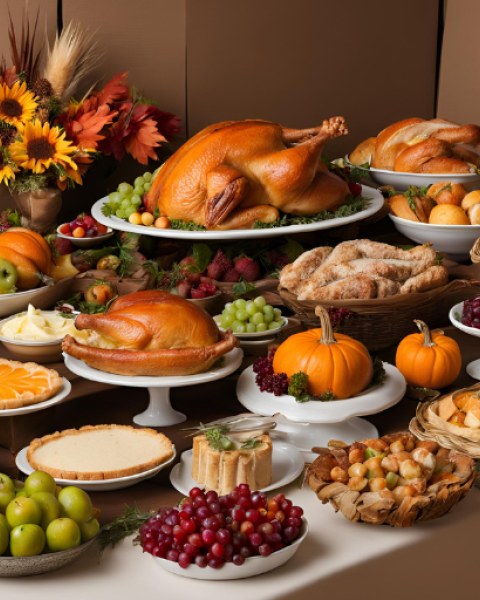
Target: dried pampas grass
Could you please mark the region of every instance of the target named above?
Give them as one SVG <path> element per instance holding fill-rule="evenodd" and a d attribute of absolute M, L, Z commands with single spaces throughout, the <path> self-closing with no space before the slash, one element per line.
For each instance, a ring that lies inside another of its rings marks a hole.
<path fill-rule="evenodd" d="M 97 64 L 100 58 L 96 51 L 98 43 L 93 40 L 94 34 L 83 28 L 81 22 L 72 22 L 58 35 L 52 48 L 47 48 L 47 60 L 43 75 L 51 84 L 55 95 L 64 104 L 72 97 L 84 79 Z"/>

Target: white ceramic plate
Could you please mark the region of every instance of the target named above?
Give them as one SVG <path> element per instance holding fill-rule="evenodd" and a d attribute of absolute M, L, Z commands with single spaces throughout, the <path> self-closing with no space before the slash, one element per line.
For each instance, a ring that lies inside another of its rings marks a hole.
<path fill-rule="evenodd" d="M 60 232 L 60 228 L 66 224 L 61 224 L 57 229 L 57 236 L 64 239 L 70 240 L 74 246 L 84 249 L 95 247 L 100 245 L 112 237 L 114 233 L 113 229 L 109 226 L 106 233 L 97 235 L 96 237 L 90 238 L 85 237 L 83 238 L 76 238 L 72 236 L 68 236 Z"/>
<path fill-rule="evenodd" d="M 263 415 L 273 415 L 281 412 L 289 421 L 312 423 L 341 423 L 353 417 L 378 413 L 398 403 L 404 396 L 406 389 L 406 383 L 403 376 L 396 367 L 387 363 L 383 363 L 386 373 L 386 378 L 384 384 L 349 399 L 326 402 L 314 402 L 298 403 L 292 396 L 286 395 L 278 397 L 271 393 L 261 392 L 255 382 L 255 375 L 252 365 L 243 371 L 237 383 L 237 396 L 242 405 L 252 412 Z"/>
<path fill-rule="evenodd" d="M 293 557 L 308 534 L 308 523 L 304 515 L 302 518 L 303 522 L 300 531 L 300 536 L 290 545 L 266 557 L 256 556 L 246 559 L 242 566 L 236 566 L 232 563 L 226 563 L 219 569 L 214 569 L 207 567 L 202 569 L 196 565 L 192 564 L 186 569 L 181 568 L 178 563 L 156 557 L 152 557 L 162 568 L 171 573 L 192 579 L 211 580 L 228 580 L 243 579 L 251 577 L 274 570 L 284 564 Z"/>
<path fill-rule="evenodd" d="M 107 384 L 131 387 L 140 387 L 144 388 L 155 387 L 181 387 L 194 385 L 220 379 L 230 374 L 238 368 L 241 364 L 243 356 L 243 351 L 239 348 L 235 348 L 225 356 L 225 361 L 223 367 L 213 368 L 206 372 L 194 375 L 182 376 L 158 377 L 134 376 L 124 376 L 109 373 L 92 368 L 82 361 L 63 353 L 65 364 L 70 371 L 86 379 Z"/>
<path fill-rule="evenodd" d="M 280 441 L 273 441 L 272 464 L 272 483 L 268 486 L 259 491 L 267 492 L 289 484 L 297 478 L 303 470 L 305 465 L 304 460 L 298 449 L 291 444 Z M 193 450 L 188 450 L 183 452 L 180 458 L 180 463 L 173 468 L 170 475 L 170 480 L 173 486 L 181 493 L 187 496 L 192 488 L 200 485 L 191 477 L 193 454 Z"/>
<path fill-rule="evenodd" d="M 91 480 L 87 481 L 79 480 L 71 480 L 54 478 L 58 485 L 65 486 L 75 486 L 87 491 L 93 492 L 100 491 L 109 491 L 121 489 L 129 487 L 155 476 L 160 471 L 171 464 L 175 460 L 176 454 L 175 446 L 173 444 L 173 457 L 164 463 L 156 467 L 145 472 L 126 477 L 104 480 Z M 24 447 L 16 456 L 16 465 L 20 471 L 28 475 L 34 471 L 27 459 L 27 455 L 28 447 Z"/>
<path fill-rule="evenodd" d="M 157 237 L 178 239 L 199 240 L 221 240 L 226 242 L 230 240 L 273 237 L 322 230 L 326 230 L 338 227 L 368 218 L 383 208 L 384 200 L 380 192 L 368 186 L 362 186 L 362 194 L 367 198 L 372 198 L 366 210 L 347 217 L 332 219 L 304 225 L 297 225 L 282 227 L 262 229 L 243 229 L 223 231 L 190 231 L 167 229 L 161 229 L 130 224 L 129 222 L 114 216 L 105 217 L 100 209 L 109 200 L 107 196 L 96 202 L 92 208 L 92 216 L 99 222 L 114 229 Z"/>
<path fill-rule="evenodd" d="M 242 421 L 239 426 L 255 429 L 261 429 L 265 424 L 274 421 L 276 425 L 275 429 L 268 430 L 273 442 L 282 441 L 294 445 L 301 453 L 305 462 L 311 464 L 319 455 L 312 452 L 312 447 L 326 447 L 331 439 L 341 440 L 349 444 L 362 439 L 374 439 L 379 437 L 379 432 L 375 426 L 362 418 L 354 417 L 345 422 L 336 424 L 300 423 L 290 421 L 280 414 L 269 417 L 246 413 L 250 418 Z M 214 422 L 219 423 L 232 420 L 232 416 Z"/>
<path fill-rule="evenodd" d="M 262 332 L 248 333 L 233 333 L 238 339 L 242 339 L 250 340 L 263 338 L 278 334 L 288 325 L 288 318 L 282 316 L 284 323 L 279 327 L 275 329 L 271 330 L 267 330 Z M 227 331 L 221 327 L 221 326 L 217 324 L 219 329 L 223 332 Z M 216 316 L 221 316 L 220 314 Z"/>
<path fill-rule="evenodd" d="M 476 337 L 480 337 L 480 329 L 478 329 L 464 325 L 462 322 L 457 320 L 455 316 L 457 312 L 461 319 L 463 316 L 463 308 L 464 302 L 460 302 L 452 307 L 449 312 L 449 318 L 452 324 L 460 330 L 468 334 Z"/>
<path fill-rule="evenodd" d="M 470 251 L 474 243 L 480 236 L 480 225 L 441 225 L 417 222 L 397 217 L 391 214 L 389 216 L 398 231 L 410 239 L 420 244 L 431 243 L 436 251 L 447 253 L 452 260 L 462 261 L 468 259 Z"/>
<path fill-rule="evenodd" d="M 24 415 L 40 411 L 60 403 L 64 401 L 71 392 L 71 383 L 64 377 L 62 385 L 58 391 L 54 396 L 43 402 L 15 409 L 10 409 L 0 410 L 0 418 L 3 417 Z"/>

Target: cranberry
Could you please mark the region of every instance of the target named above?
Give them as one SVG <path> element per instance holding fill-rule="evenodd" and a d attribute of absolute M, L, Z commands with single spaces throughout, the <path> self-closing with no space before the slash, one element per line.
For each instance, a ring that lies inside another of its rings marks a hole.
<path fill-rule="evenodd" d="M 189 493 L 190 498 L 194 499 L 199 496 L 203 496 L 203 492 L 200 488 L 196 487 L 195 487 L 191 489 Z"/>
<path fill-rule="evenodd" d="M 204 556 L 200 555 L 195 557 L 194 561 L 197 566 L 201 568 L 206 568 L 207 566 L 207 558 Z"/>
<path fill-rule="evenodd" d="M 181 525 L 182 529 L 188 533 L 192 533 L 196 531 L 196 526 L 192 519 L 181 520 Z"/>
<path fill-rule="evenodd" d="M 216 537 L 219 543 L 225 545 L 229 543 L 231 539 L 231 534 L 228 530 L 224 529 L 219 529 L 216 533 Z"/>
<path fill-rule="evenodd" d="M 171 561 L 173 562 L 177 562 L 179 557 L 179 552 L 175 550 L 171 549 L 166 554 L 166 559 Z"/>
<path fill-rule="evenodd" d="M 240 566 L 243 565 L 245 561 L 245 557 L 241 554 L 237 554 L 235 555 L 234 555 L 232 563 L 233 562 L 236 566 Z"/>
<path fill-rule="evenodd" d="M 180 567 L 186 569 L 191 563 L 191 556 L 184 552 L 179 554 L 178 559 L 178 563 Z"/>
<path fill-rule="evenodd" d="M 259 545 L 259 553 L 263 556 L 269 556 L 273 551 L 273 550 L 272 546 L 266 543 Z"/>
<path fill-rule="evenodd" d="M 216 557 L 221 558 L 224 556 L 225 552 L 225 547 L 220 543 L 216 542 L 211 546 L 211 550 L 212 554 Z"/>

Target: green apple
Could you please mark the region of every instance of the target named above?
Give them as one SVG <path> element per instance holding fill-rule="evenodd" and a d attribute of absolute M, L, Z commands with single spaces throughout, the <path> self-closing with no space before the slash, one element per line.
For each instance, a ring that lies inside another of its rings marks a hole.
<path fill-rule="evenodd" d="M 39 525 L 42 519 L 42 511 L 40 505 L 36 500 L 26 497 L 19 497 L 12 500 L 7 507 L 5 514 L 8 522 L 13 529 L 20 525 L 33 524 Z"/>
<path fill-rule="evenodd" d="M 0 521 L 0 555 L 3 555 L 4 553 L 7 549 L 9 545 L 9 531 L 7 528 L 6 524 Z"/>
<path fill-rule="evenodd" d="M 100 527 L 98 520 L 95 517 L 85 522 L 81 522 L 78 524 L 80 529 L 81 535 L 81 542 L 84 543 L 95 537 L 98 534 Z"/>
<path fill-rule="evenodd" d="M 48 548 L 53 552 L 63 551 L 80 545 L 81 541 L 81 535 L 79 527 L 75 521 L 69 518 L 59 518 L 52 521 L 48 526 L 46 532 L 46 537 Z"/>
<path fill-rule="evenodd" d="M 15 498 L 15 488 L 13 482 L 6 474 L 0 473 L 0 512 L 5 513 L 6 508 L 13 498 Z"/>
<path fill-rule="evenodd" d="M 12 528 L 11 527 L 8 522 L 5 516 L 5 515 L 0 513 L 0 524 L 2 524 L 6 526 L 8 532 L 10 532 Z"/>
<path fill-rule="evenodd" d="M 51 521 L 60 518 L 61 508 L 59 503 L 54 495 L 48 492 L 38 492 L 29 497 L 37 501 L 41 508 L 42 512 L 42 518 L 40 525 L 44 531 L 46 530 Z"/>
<path fill-rule="evenodd" d="M 16 491 L 15 497 L 28 497 L 28 494 L 25 489 Z"/>
<path fill-rule="evenodd" d="M 10 551 L 13 557 L 18 557 L 32 556 L 41 554 L 45 545 L 45 534 L 39 525 L 35 524 L 26 524 L 15 527 L 10 534 Z"/>
<path fill-rule="evenodd" d="M 93 517 L 93 507 L 90 499 L 87 493 L 79 488 L 72 486 L 66 486 L 58 495 L 58 500 L 62 509 L 62 517 L 67 517 L 77 522 L 77 523 L 87 521 Z"/>
<path fill-rule="evenodd" d="M 57 484 L 56 487 L 55 495 L 57 499 L 59 494 L 63 488 L 63 487 Z"/>
<path fill-rule="evenodd" d="M 11 293 L 15 292 L 15 285 L 17 281 L 18 275 L 17 271 L 13 264 L 5 259 L 0 257 L 0 294 L 4 294 Z"/>
<path fill-rule="evenodd" d="M 47 492 L 55 495 L 56 487 L 56 483 L 52 476 L 42 471 L 36 471 L 31 473 L 25 482 L 25 489 L 30 496 L 38 492 Z"/>

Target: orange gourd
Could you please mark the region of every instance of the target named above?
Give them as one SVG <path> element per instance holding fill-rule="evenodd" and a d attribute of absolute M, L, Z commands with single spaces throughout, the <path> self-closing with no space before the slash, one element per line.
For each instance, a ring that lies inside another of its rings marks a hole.
<path fill-rule="evenodd" d="M 340 334 L 334 334 L 328 313 L 323 307 L 319 306 L 316 310 L 316 315 L 320 317 L 321 328 L 313 329 L 293 335 L 281 344 L 274 355 L 273 368 L 275 373 L 285 373 L 288 378 L 301 371 L 309 376 L 308 393 L 319 396 L 330 391 L 339 399 L 349 398 L 365 389 L 373 378 L 373 367 L 372 360 L 366 347 L 361 343 L 346 335 Z"/>
<path fill-rule="evenodd" d="M 36 273 L 41 274 L 49 275 L 51 270 L 52 262 L 51 251 L 46 241 L 38 234 L 22 228 L 11 228 L 0 235 L 0 257 L 5 259 L 12 263 L 17 270 L 18 274 L 17 287 L 21 290 L 27 290 L 35 287 L 41 282 Z"/>
<path fill-rule="evenodd" d="M 455 340 L 446 336 L 442 330 L 431 331 L 422 320 L 414 320 L 421 333 L 412 334 L 404 338 L 399 345 L 396 354 L 396 365 L 410 386 L 434 389 L 444 388 L 454 382 L 460 373 L 462 361 L 461 352 L 459 347 Z"/>

